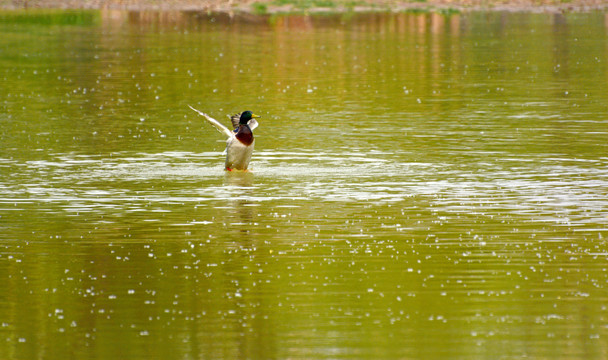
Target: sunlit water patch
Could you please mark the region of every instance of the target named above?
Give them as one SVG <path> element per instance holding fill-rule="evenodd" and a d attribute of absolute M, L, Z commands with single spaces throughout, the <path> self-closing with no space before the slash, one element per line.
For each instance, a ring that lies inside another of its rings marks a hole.
<path fill-rule="evenodd" d="M 608 117 L 606 79 L 606 23 L 604 14 L 373 14 L 344 17 L 227 17 L 194 13 L 103 12 L 79 16 L 51 12 L 29 18 L 21 13 L 0 25 L 0 77 L 6 85 L 0 93 L 0 278 L 0 359 L 64 359 L 67 353 L 80 359 L 219 358 L 511 358 L 606 358 L 608 258 Z M 228 124 L 227 114 L 248 109 L 262 115 L 250 172 L 224 172 L 224 139 L 186 105 L 196 106 Z"/>
<path fill-rule="evenodd" d="M 214 152 L 202 153 L 175 152 L 152 154 L 114 154 L 109 158 L 62 155 L 51 161 L 30 161 L 20 165 L 8 162 L 15 180 L 1 189 L 4 204 L 28 203 L 74 211 L 133 209 L 134 204 L 148 203 L 193 204 L 239 200 L 255 203 L 278 201 L 305 202 L 364 202 L 376 204 L 400 202 L 413 197 L 425 197 L 436 211 L 459 214 L 503 211 L 512 214 L 536 216 L 535 221 L 553 221 L 565 223 L 604 222 L 608 203 L 604 194 L 607 188 L 608 168 L 603 160 L 591 161 L 593 167 L 580 167 L 566 159 L 549 159 L 529 169 L 525 159 L 505 159 L 504 164 L 495 163 L 475 172 L 458 164 L 438 163 L 399 163 L 391 158 L 394 154 L 352 152 L 340 153 L 257 151 L 251 172 L 230 173 L 223 170 L 223 154 Z M 520 166 L 510 168 L 516 161 Z"/>

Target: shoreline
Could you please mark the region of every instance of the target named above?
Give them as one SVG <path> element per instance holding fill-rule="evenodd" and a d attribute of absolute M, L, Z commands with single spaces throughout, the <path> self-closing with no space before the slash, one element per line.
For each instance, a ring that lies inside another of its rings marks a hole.
<path fill-rule="evenodd" d="M 435 12 L 448 14 L 453 13 L 482 11 L 497 12 L 563 13 L 568 12 L 577 12 L 608 11 L 608 1 L 600 0 L 441 0 L 412 0 L 406 1 L 382 0 L 198 0 L 0 0 L 0 10 L 62 9 L 67 10 L 111 10 L 134 11 L 189 11 L 232 14 L 237 13 L 257 15 L 276 14 L 364 13 L 369 12 Z"/>

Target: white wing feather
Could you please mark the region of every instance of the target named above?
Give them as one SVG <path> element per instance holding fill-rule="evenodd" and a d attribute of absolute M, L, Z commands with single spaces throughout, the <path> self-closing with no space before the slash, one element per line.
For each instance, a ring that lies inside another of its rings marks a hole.
<path fill-rule="evenodd" d="M 257 129 L 258 124 L 257 120 L 253 119 L 252 119 L 248 121 L 248 125 L 250 128 L 252 132 L 256 127 Z"/>
<path fill-rule="evenodd" d="M 230 130 L 219 122 L 208 115 L 196 109 L 189 105 L 188 104 L 189 107 L 203 117 L 220 132 L 227 136 L 229 138 L 233 137 L 234 135 L 233 131 Z"/>

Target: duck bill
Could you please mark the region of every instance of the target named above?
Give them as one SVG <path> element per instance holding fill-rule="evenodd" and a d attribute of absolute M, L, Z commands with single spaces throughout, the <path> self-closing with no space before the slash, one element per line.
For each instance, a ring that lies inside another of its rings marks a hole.
<path fill-rule="evenodd" d="M 252 114 L 252 118 L 260 118 L 261 116 L 260 115 Z"/>

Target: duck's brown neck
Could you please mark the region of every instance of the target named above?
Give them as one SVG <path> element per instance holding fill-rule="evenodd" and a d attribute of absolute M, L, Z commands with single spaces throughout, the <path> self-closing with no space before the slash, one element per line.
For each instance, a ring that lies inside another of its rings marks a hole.
<path fill-rule="evenodd" d="M 251 145 L 252 144 L 254 139 L 253 134 L 251 130 L 248 125 L 244 125 L 240 124 L 236 136 L 237 139 L 243 144 L 247 146 Z"/>

